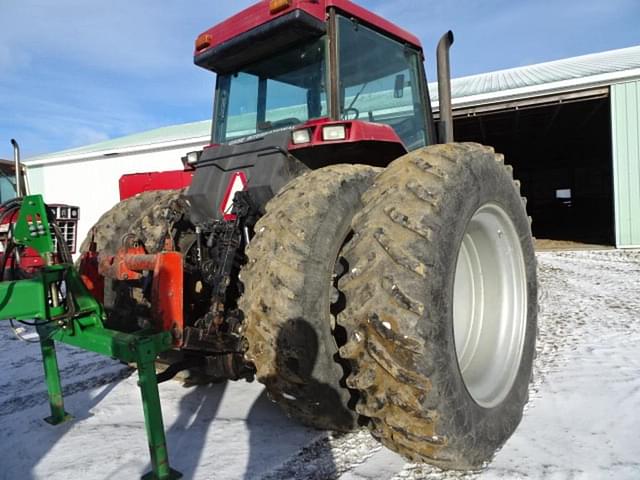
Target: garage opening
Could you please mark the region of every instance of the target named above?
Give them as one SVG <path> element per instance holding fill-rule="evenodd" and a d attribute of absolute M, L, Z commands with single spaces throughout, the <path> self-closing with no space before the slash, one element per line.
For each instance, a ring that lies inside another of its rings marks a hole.
<path fill-rule="evenodd" d="M 527 209 L 533 220 L 533 235 L 538 239 L 604 245 L 613 245 L 615 241 L 610 104 L 607 92 L 594 98 L 561 100 L 541 105 L 517 106 L 501 110 L 456 112 L 455 127 L 456 141 L 474 141 L 494 146 L 514 168 L 514 176 L 522 182 L 522 194 L 527 197 Z"/>

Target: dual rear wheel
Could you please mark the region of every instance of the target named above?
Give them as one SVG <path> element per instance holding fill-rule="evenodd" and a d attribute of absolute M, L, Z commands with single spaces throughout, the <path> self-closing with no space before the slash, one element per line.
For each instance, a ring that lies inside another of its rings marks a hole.
<path fill-rule="evenodd" d="M 259 222 L 248 253 L 250 263 L 242 274 L 246 289 L 241 305 L 246 315 L 249 358 L 257 366 L 257 377 L 288 413 L 315 427 L 344 430 L 366 423 L 376 438 L 411 460 L 431 463 L 445 468 L 464 469 L 480 467 L 508 439 L 518 425 L 527 399 L 535 346 L 537 302 L 535 260 L 528 217 L 511 170 L 492 149 L 475 144 L 447 144 L 419 149 L 397 160 L 380 173 L 368 167 L 341 165 L 313 171 L 293 181 L 268 205 L 268 212 Z"/>

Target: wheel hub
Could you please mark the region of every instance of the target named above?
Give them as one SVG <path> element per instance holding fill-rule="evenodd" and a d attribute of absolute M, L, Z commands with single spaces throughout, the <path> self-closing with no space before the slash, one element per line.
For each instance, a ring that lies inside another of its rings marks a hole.
<path fill-rule="evenodd" d="M 459 367 L 467 390 L 476 403 L 485 408 L 492 408 L 504 400 L 514 383 L 520 364 L 524 343 L 527 307 L 526 292 L 526 276 L 523 252 L 515 227 L 506 212 L 497 204 L 486 204 L 477 210 L 468 224 L 458 255 L 454 283 L 453 308 L 453 323 L 456 353 Z"/>

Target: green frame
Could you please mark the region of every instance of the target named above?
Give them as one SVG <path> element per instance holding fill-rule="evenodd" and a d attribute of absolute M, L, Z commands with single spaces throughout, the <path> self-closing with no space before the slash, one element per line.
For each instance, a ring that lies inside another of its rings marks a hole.
<path fill-rule="evenodd" d="M 154 361 L 160 353 L 172 348 L 172 338 L 170 332 L 141 331 L 133 333 L 125 333 L 104 327 L 106 316 L 104 307 L 89 293 L 73 264 L 54 264 L 55 254 L 53 239 L 47 216 L 47 208 L 41 196 L 37 195 L 23 198 L 17 222 L 13 227 L 13 240 L 16 245 L 37 250 L 44 260 L 44 265 L 32 278 L 0 282 L 0 320 L 35 321 L 40 340 L 43 365 L 51 415 L 44 420 L 55 426 L 73 418 L 65 410 L 55 346 L 55 341 L 131 363 L 135 363 L 137 367 L 146 429 L 151 459 L 152 471 L 141 478 L 152 480 L 171 480 L 181 478 L 182 474 L 170 468 Z M 63 282 L 67 292 L 65 305 L 58 305 L 58 293 Z"/>

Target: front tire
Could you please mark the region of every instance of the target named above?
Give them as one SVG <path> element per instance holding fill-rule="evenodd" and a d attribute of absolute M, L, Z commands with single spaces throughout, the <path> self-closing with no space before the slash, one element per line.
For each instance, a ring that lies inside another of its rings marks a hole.
<path fill-rule="evenodd" d="M 446 144 L 419 149 L 393 162 L 364 196 L 365 209 L 352 222 L 356 235 L 342 253 L 353 269 L 341 280 L 340 287 L 350 301 L 338 320 L 349 332 L 349 340 L 339 353 L 351 362 L 353 372 L 346 384 L 362 393 L 356 410 L 371 419 L 372 434 L 390 448 L 415 461 L 422 461 L 451 469 L 472 469 L 483 465 L 510 436 L 519 423 L 527 400 L 535 348 L 537 304 L 536 264 L 528 217 L 510 168 L 490 148 L 475 144 Z"/>

